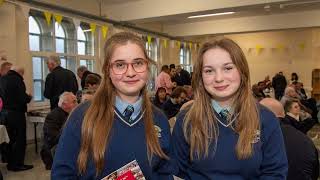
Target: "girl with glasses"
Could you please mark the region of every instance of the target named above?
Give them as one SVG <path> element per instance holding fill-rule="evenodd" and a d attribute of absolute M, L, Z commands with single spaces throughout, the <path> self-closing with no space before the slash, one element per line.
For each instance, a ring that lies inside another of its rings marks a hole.
<path fill-rule="evenodd" d="M 223 38 L 210 41 L 206 43 L 200 48 L 198 58 L 194 66 L 192 82 L 192 87 L 194 91 L 194 101 L 187 109 L 178 114 L 176 123 L 173 132 L 173 148 L 174 154 L 173 158 L 177 160 L 179 167 L 179 176 L 186 180 L 196 180 L 269 179 L 285 179 L 287 171 L 287 162 L 282 135 L 277 118 L 270 111 L 263 107 L 258 105 L 251 91 L 248 63 L 240 47 L 230 39 Z"/>
<path fill-rule="evenodd" d="M 168 156 L 170 144 L 170 130 L 168 121 L 163 113 L 152 105 L 147 94 L 146 84 L 150 73 L 149 66 L 151 62 L 146 53 L 142 39 L 131 33 L 124 32 L 113 35 L 105 44 L 105 60 L 102 68 L 103 78 L 91 102 L 82 104 L 72 112 L 63 131 L 55 156 L 51 177 L 55 179 L 102 179 L 122 167 L 135 160 L 141 169 L 145 179 L 160 180 L 169 180 L 174 178 L 170 175 L 174 169 Z"/>

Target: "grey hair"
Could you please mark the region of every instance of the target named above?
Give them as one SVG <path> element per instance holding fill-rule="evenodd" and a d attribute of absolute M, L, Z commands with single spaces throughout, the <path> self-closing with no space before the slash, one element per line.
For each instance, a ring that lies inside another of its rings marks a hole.
<path fill-rule="evenodd" d="M 285 88 L 284 94 L 287 95 L 291 92 L 296 90 L 292 87 L 288 86 Z"/>
<path fill-rule="evenodd" d="M 63 102 L 67 99 L 65 98 L 71 95 L 75 96 L 74 95 L 72 92 L 68 92 L 66 91 L 62 93 L 59 97 L 58 107 L 62 107 Z"/>
<path fill-rule="evenodd" d="M 61 65 L 61 61 L 59 56 L 52 55 L 48 57 L 50 58 L 48 60 L 54 61 L 53 62 L 57 65 Z"/>
<path fill-rule="evenodd" d="M 78 74 L 80 71 L 82 73 L 88 70 L 89 69 L 85 66 L 79 66 L 77 70 Z"/>

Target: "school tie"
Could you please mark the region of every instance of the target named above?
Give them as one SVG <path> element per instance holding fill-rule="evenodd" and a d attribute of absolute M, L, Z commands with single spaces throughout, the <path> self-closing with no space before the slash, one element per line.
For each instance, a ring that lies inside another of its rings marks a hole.
<path fill-rule="evenodd" d="M 128 122 L 132 122 L 132 120 L 131 115 L 132 115 L 134 111 L 134 107 L 132 105 L 128 105 L 126 109 L 124 110 L 123 114 L 125 119 L 124 120 Z"/>
<path fill-rule="evenodd" d="M 226 122 L 227 122 L 228 119 L 230 115 L 229 111 L 226 109 L 222 109 L 224 110 L 221 110 L 219 114 L 223 121 Z"/>

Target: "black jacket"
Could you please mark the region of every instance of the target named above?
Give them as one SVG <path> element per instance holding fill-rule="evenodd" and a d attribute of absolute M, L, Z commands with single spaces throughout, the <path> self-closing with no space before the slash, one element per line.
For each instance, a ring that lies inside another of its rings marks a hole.
<path fill-rule="evenodd" d="M 302 121 L 298 121 L 292 117 L 288 115 L 286 115 L 282 122 L 284 124 L 290 125 L 297 129 L 298 130 L 305 134 L 317 123 L 317 121 L 311 118 L 306 119 Z"/>
<path fill-rule="evenodd" d="M 182 105 L 180 104 L 174 104 L 171 99 L 170 97 L 163 105 L 162 103 L 162 108 L 161 108 L 168 118 L 169 119 L 175 116 L 179 111 Z"/>
<path fill-rule="evenodd" d="M 281 127 L 284 139 L 289 168 L 288 169 L 288 173 L 287 180 L 316 180 L 319 175 L 319 167 L 318 152 L 315 146 L 309 137 L 299 131 L 293 127 L 289 125 L 281 123 Z"/>
<path fill-rule="evenodd" d="M 22 76 L 15 71 L 11 70 L 6 74 L 7 75 L 1 77 L 0 80 L 0 94 L 3 101 L 4 106 L 3 107 L 5 110 L 22 112 L 26 112 L 27 110 L 27 103 L 31 102 L 32 97 L 27 94 L 26 93 L 26 87 Z"/>
<path fill-rule="evenodd" d="M 61 131 L 62 128 L 67 119 L 68 115 L 69 114 L 62 109 L 63 108 L 58 107 L 54 109 L 46 116 L 45 121 L 43 127 L 43 132 L 45 137 L 48 136 L 55 139 L 59 139 L 59 138 Z"/>
<path fill-rule="evenodd" d="M 67 69 L 65 69 L 60 66 L 59 66 L 52 70 L 53 71 L 47 75 L 46 79 L 45 84 L 44 96 L 49 99 L 50 99 L 50 103 L 51 109 L 53 109 L 58 106 L 59 97 L 62 93 L 66 91 L 71 92 L 75 94 L 78 90 L 78 86 L 77 81 L 75 74 L 71 71 Z"/>
<path fill-rule="evenodd" d="M 175 83 L 176 82 L 178 86 L 191 85 L 191 80 L 190 73 L 187 71 L 183 69 L 182 69 L 179 74 L 178 72 L 174 78 Z"/>

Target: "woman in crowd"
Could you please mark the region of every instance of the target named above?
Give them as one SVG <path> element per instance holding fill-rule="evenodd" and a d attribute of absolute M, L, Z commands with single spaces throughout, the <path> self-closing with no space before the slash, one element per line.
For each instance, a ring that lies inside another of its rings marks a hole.
<path fill-rule="evenodd" d="M 147 94 L 146 85 L 150 73 L 149 66 L 152 62 L 148 57 L 145 50 L 143 40 L 132 33 L 123 32 L 114 35 L 105 43 L 105 60 L 102 68 L 103 78 L 99 87 L 91 102 L 83 104 L 73 111 L 62 133 L 56 152 L 51 176 L 53 180 L 74 179 L 101 179 L 129 163 L 135 160 L 141 168 L 142 172 L 146 179 L 159 180 L 172 179 L 173 167 L 170 162 L 167 153 L 170 147 L 170 131 L 168 121 L 164 115 L 158 109 L 153 107 Z"/>
<path fill-rule="evenodd" d="M 248 64 L 244 55 L 240 47 L 233 41 L 229 39 L 223 38 L 211 41 L 204 44 L 199 51 L 199 55 L 194 67 L 192 86 L 194 90 L 194 100 L 191 106 L 178 114 L 176 123 L 173 132 L 173 146 L 174 156 L 179 166 L 179 172 L 178 176 L 186 180 L 210 180 L 217 179 L 221 180 L 240 179 L 285 179 L 287 172 L 287 162 L 282 134 L 280 128 L 279 123 L 273 113 L 257 104 L 250 88 L 250 81 Z"/>
<path fill-rule="evenodd" d="M 161 109 L 163 104 L 166 102 L 167 98 L 166 89 L 162 87 L 159 87 L 155 95 L 155 97 L 153 101 L 153 104 L 159 108 Z"/>
<path fill-rule="evenodd" d="M 287 100 L 284 105 L 284 108 L 286 113 L 285 120 L 283 121 L 285 124 L 289 124 L 291 125 L 305 134 L 318 122 L 314 119 L 312 119 L 311 115 L 306 112 L 302 111 L 299 103 L 299 100 L 291 99 L 292 100 Z"/>

